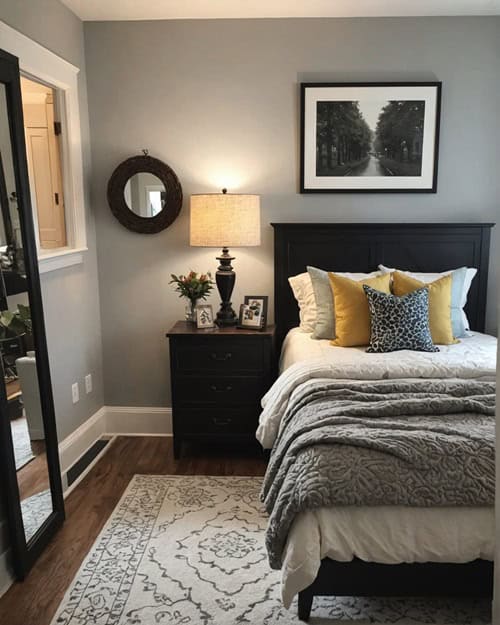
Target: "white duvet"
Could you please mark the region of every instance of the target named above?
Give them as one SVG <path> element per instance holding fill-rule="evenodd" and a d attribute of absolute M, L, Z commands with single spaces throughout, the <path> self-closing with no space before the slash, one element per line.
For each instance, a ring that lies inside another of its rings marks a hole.
<path fill-rule="evenodd" d="M 282 572 L 282 595 L 285 606 L 289 606 L 295 594 L 310 585 L 317 575 L 321 559 L 327 557 L 341 561 L 349 561 L 357 557 L 367 561 L 391 564 L 405 562 L 468 562 L 477 558 L 493 559 L 494 545 L 494 509 L 487 507 L 468 508 L 462 507 L 418 508 L 400 506 L 374 507 L 347 507 L 323 508 L 300 514 L 295 521 L 288 538 Z M 441 346 L 438 353 L 403 351 L 384 354 L 367 354 L 363 348 L 344 348 L 331 346 L 328 341 L 315 341 L 295 328 L 286 336 L 281 357 L 281 375 L 263 399 L 257 438 L 266 449 L 272 447 L 290 398 L 296 390 L 320 378 L 359 380 L 393 379 L 444 378 L 495 380 L 496 358 L 496 338 L 473 332 L 457 345 Z"/>
<path fill-rule="evenodd" d="M 257 437 L 264 448 L 271 448 L 277 434 L 281 418 L 284 413 L 291 394 L 300 386 L 316 379 L 337 379 L 360 380 L 433 378 L 468 379 L 472 378 L 495 381 L 496 373 L 496 338 L 485 334 L 472 333 L 457 344 L 446 346 L 439 346 L 440 351 L 435 353 L 419 352 L 406 350 L 379 354 L 367 354 L 364 347 L 355 348 L 333 347 L 328 340 L 315 340 L 297 328 L 290 331 L 284 341 L 280 368 L 282 373 L 262 400 L 263 411 L 260 416 Z"/>

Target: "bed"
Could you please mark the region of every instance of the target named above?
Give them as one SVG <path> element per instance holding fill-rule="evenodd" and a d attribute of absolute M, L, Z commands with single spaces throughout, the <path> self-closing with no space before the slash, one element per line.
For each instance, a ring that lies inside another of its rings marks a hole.
<path fill-rule="evenodd" d="M 402 378 L 413 380 L 451 378 L 469 378 L 472 382 L 492 380 L 494 375 L 496 340 L 483 334 L 484 330 L 488 269 L 490 224 L 273 224 L 275 232 L 275 316 L 279 341 L 284 343 L 281 362 L 282 374 L 268 395 L 258 436 L 266 448 L 273 444 L 277 426 L 273 419 L 280 402 L 287 401 L 297 387 L 327 377 L 353 384 L 370 379 L 398 380 Z M 493 511 L 490 505 L 417 509 L 403 506 L 338 506 L 333 509 L 316 509 L 299 514 L 291 526 L 283 553 L 283 600 L 287 606 L 295 594 L 299 594 L 299 618 L 308 620 L 315 595 L 375 596 L 380 595 L 454 595 L 491 596 L 493 584 Z M 472 332 L 457 345 L 441 348 L 439 354 L 372 354 L 368 371 L 365 365 L 367 356 L 361 348 L 332 348 L 327 341 L 316 341 L 294 329 L 298 324 L 298 309 L 288 284 L 288 277 L 303 272 L 308 265 L 343 271 L 370 272 L 380 263 L 422 272 L 442 271 L 461 266 L 477 267 L 478 272 L 470 291 L 466 311 Z"/>

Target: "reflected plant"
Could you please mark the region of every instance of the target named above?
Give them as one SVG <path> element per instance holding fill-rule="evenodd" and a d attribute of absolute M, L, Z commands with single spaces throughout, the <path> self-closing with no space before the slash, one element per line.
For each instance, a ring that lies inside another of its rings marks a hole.
<path fill-rule="evenodd" d="M 23 334 L 32 335 L 32 325 L 31 314 L 29 306 L 18 304 L 17 311 L 12 312 L 8 310 L 0 312 L 0 338 L 9 338 L 19 336 Z"/>

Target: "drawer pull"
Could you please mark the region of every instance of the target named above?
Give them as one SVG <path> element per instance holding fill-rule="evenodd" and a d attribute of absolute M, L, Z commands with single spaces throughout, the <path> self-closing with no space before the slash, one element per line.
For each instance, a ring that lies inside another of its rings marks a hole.
<path fill-rule="evenodd" d="M 231 352 L 227 352 L 221 355 L 218 354 L 214 352 L 211 355 L 212 360 L 219 361 L 226 361 L 232 358 L 232 354 Z"/>
<path fill-rule="evenodd" d="M 219 393 L 231 392 L 233 389 L 233 387 L 229 385 L 225 387 L 221 388 L 220 388 L 215 385 L 211 385 L 210 388 L 210 390 L 214 392 Z"/>
<path fill-rule="evenodd" d="M 219 426 L 230 425 L 232 422 L 232 418 L 228 417 L 213 417 L 212 420 L 214 424 Z"/>

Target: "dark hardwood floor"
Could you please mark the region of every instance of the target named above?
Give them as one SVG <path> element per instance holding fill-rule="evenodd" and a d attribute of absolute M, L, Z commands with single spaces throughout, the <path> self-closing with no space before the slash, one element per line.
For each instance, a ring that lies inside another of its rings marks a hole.
<path fill-rule="evenodd" d="M 49 476 L 46 455 L 44 451 L 38 454 L 34 459 L 17 471 L 17 477 L 21 501 L 31 496 L 49 488 Z"/>
<path fill-rule="evenodd" d="M 45 442 L 41 440 L 30 441 L 31 448 L 34 458 L 17 470 L 17 477 L 21 501 L 33 495 L 41 492 L 49 488 L 49 479 L 47 462 L 45 450 Z M 17 420 L 11 420 L 12 426 L 12 433 L 13 439 L 16 435 L 14 425 Z M 18 381 L 14 380 L 11 384 Z"/>
<path fill-rule="evenodd" d="M 84 479 L 65 500 L 67 521 L 37 562 L 24 582 L 14 584 L 0 600 L 0 625 L 48 625 L 83 559 L 119 500 L 124 490 L 134 474 L 210 475 L 264 475 L 266 463 L 264 457 L 235 449 L 230 452 L 209 447 L 193 448 L 192 453 L 174 461 L 172 439 L 159 437 L 119 437 L 110 447 L 108 451 Z"/>

